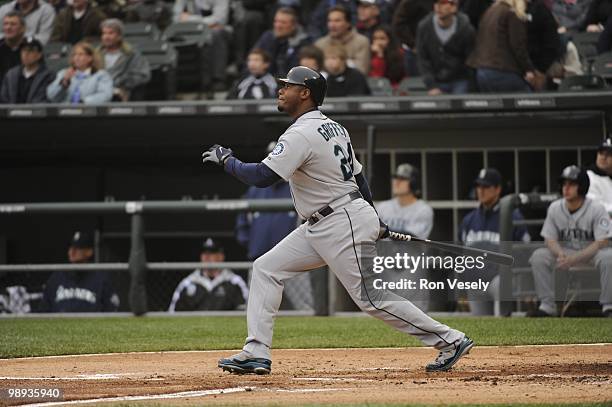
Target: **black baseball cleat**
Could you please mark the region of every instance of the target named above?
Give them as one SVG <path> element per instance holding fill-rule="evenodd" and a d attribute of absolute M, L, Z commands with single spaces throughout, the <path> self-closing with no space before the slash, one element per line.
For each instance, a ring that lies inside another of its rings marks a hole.
<path fill-rule="evenodd" d="M 435 361 L 426 366 L 426 372 L 437 372 L 450 370 L 457 361 L 463 356 L 468 354 L 474 345 L 474 342 L 466 336 L 456 348 L 449 350 L 441 351 Z"/>
<path fill-rule="evenodd" d="M 228 358 L 220 359 L 218 363 L 218 367 L 225 371 L 238 374 L 257 374 L 259 375 L 270 374 L 271 370 L 271 362 L 269 359 L 261 358 L 246 358 L 243 352 Z"/>

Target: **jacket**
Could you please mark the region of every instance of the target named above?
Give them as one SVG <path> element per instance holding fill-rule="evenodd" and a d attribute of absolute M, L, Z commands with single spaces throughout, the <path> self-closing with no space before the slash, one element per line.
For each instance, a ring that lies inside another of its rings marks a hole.
<path fill-rule="evenodd" d="M 367 38 L 359 33 L 354 29 L 353 29 L 339 39 L 335 39 L 328 35 L 316 41 L 314 45 L 324 51 L 331 46 L 341 46 L 346 50 L 348 57 L 348 65 L 355 68 L 367 75 L 369 71 L 370 59 L 370 44 Z"/>
<path fill-rule="evenodd" d="M 46 2 L 42 0 L 37 0 L 35 7 L 31 12 L 24 16 L 26 24 L 26 36 L 31 36 L 35 37 L 44 44 L 48 43 L 52 32 L 56 14 L 54 8 Z M 20 9 L 16 0 L 5 4 L 0 9 L 0 21 L 2 21 L 5 15 L 9 12 L 14 10 L 19 11 Z M 4 34 L 0 33 L 0 38 L 2 38 Z"/>
<path fill-rule="evenodd" d="M 563 54 L 561 46 L 561 41 L 557 30 L 558 25 L 554 17 L 550 11 L 541 0 L 533 0 L 528 3 L 527 11 L 530 17 L 527 26 L 528 49 L 530 58 L 535 66 L 540 72 L 545 73 L 555 61 L 559 60 Z"/>
<path fill-rule="evenodd" d="M 65 75 L 66 69 L 62 69 L 57 75 L 54 81 L 47 87 L 47 97 L 50 102 L 57 103 L 71 103 L 71 96 L 76 91 L 77 85 L 80 89 L 80 97 L 81 103 L 88 104 L 100 104 L 110 102 L 113 94 L 113 81 L 109 74 L 105 71 L 101 70 L 87 76 L 83 80 L 78 80 L 75 75 L 71 81 L 68 88 L 64 88 L 60 83 Z"/>
<path fill-rule="evenodd" d="M 109 274 L 105 272 L 61 272 L 57 271 L 52 274 L 46 284 L 43 294 L 43 299 L 45 306 L 45 311 L 50 312 L 114 312 L 118 310 L 120 303 L 119 297 L 116 292 Z"/>
<path fill-rule="evenodd" d="M 410 48 L 415 48 L 416 42 L 416 33 L 419 22 L 428 14 L 433 10 L 434 0 L 402 0 L 398 6 L 393 17 L 392 24 L 393 31 L 399 40 L 404 44 Z"/>
<path fill-rule="evenodd" d="M 527 27 L 525 22 L 519 19 L 506 3 L 498 1 L 485 12 L 480 22 L 475 49 L 468 58 L 467 65 L 476 68 L 487 68 L 516 73 L 522 76 L 526 72 L 535 69 L 529 57 L 527 46 Z"/>
<path fill-rule="evenodd" d="M 273 30 L 269 30 L 263 33 L 253 48 L 261 48 L 270 54 L 271 62 L 269 72 L 274 75 L 285 75 L 293 67 L 299 65 L 298 55 L 301 48 L 312 42 L 310 36 L 299 25 L 294 35 L 288 38 L 279 38 L 275 37 Z"/>
<path fill-rule="evenodd" d="M 370 95 L 371 91 L 368 85 L 366 77 L 359 71 L 355 69 L 347 67 L 343 73 L 338 75 L 328 75 L 327 80 L 327 91 L 326 95 L 329 97 L 339 97 L 363 95 Z"/>
<path fill-rule="evenodd" d="M 98 42 L 101 33 L 100 25 L 106 17 L 101 11 L 90 4 L 87 9 L 83 17 L 83 38 L 81 39 L 91 42 Z M 51 41 L 56 42 L 68 42 L 68 38 L 72 23 L 73 12 L 74 10 L 72 6 L 69 6 L 65 8 L 57 15 L 51 37 Z"/>
<path fill-rule="evenodd" d="M 421 21 L 417 30 L 417 50 L 419 71 L 423 77 L 425 84 L 429 89 L 437 87 L 437 83 L 445 83 L 469 78 L 469 70 L 465 63 L 473 48 L 476 34 L 467 16 L 460 12 L 456 14 L 457 27 L 455 32 L 445 45 L 441 43 L 436 33 L 434 25 L 435 14 L 432 12 Z"/>
<path fill-rule="evenodd" d="M 148 61 L 141 55 L 139 51 L 132 48 L 129 43 L 123 41 L 120 50 L 121 54 L 115 63 L 110 67 L 105 67 L 106 72 L 112 77 L 114 87 L 124 89 L 130 91 L 139 86 L 148 83 L 151 77 L 151 71 Z M 103 58 L 107 51 L 101 46 L 99 50 Z"/>
<path fill-rule="evenodd" d="M 26 98 L 26 103 L 32 104 L 39 103 L 45 103 L 47 100 L 46 90 L 48 86 L 54 79 L 54 73 L 48 70 L 45 65 L 41 65 L 33 77 L 33 81 Z M 23 67 L 19 65 L 8 71 L 3 80 L 0 92 L 0 103 L 14 104 L 18 103 L 18 85 L 20 77 L 22 73 Z"/>

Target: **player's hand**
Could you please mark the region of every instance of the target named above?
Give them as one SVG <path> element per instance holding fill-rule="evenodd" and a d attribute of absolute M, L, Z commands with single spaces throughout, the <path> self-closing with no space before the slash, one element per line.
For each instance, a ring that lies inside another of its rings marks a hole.
<path fill-rule="evenodd" d="M 233 154 L 232 150 L 221 146 L 217 144 L 215 144 L 202 154 L 202 163 L 211 162 L 223 166 L 228 158 Z"/>
<path fill-rule="evenodd" d="M 381 239 L 388 238 L 390 234 L 389 231 L 390 233 L 388 226 L 383 222 L 379 218 L 379 234 L 378 238 L 379 240 Z"/>
<path fill-rule="evenodd" d="M 562 253 L 562 254 L 558 256 L 556 266 L 557 269 L 566 270 L 570 268 L 573 264 L 574 262 L 572 257 L 568 256 L 564 253 Z"/>

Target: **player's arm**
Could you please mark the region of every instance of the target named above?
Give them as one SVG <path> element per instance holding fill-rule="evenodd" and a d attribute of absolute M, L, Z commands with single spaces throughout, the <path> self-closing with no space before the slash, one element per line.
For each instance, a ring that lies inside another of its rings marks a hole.
<path fill-rule="evenodd" d="M 365 177 L 363 175 L 361 170 L 358 174 L 354 174 L 355 179 L 360 192 L 364 200 L 366 200 L 374 209 L 376 211 L 373 201 L 371 191 L 368 183 Z M 379 235 L 379 239 L 389 237 L 389 229 L 387 225 L 379 218 L 380 230 Z"/>
<path fill-rule="evenodd" d="M 232 150 L 216 144 L 207 151 L 202 154 L 203 159 L 203 163 L 210 162 L 223 166 L 224 170 L 246 184 L 262 188 L 272 185 L 282 178 L 263 163 L 245 163 L 233 156 Z"/>
<path fill-rule="evenodd" d="M 572 258 L 572 265 L 580 264 L 583 263 L 587 263 L 600 249 L 605 248 L 608 244 L 608 240 L 596 240 L 587 246 L 587 247 L 571 256 Z"/>

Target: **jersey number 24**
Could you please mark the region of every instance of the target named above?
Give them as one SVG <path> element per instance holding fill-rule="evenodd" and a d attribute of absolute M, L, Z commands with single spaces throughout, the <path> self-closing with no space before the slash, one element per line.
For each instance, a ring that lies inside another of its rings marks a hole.
<path fill-rule="evenodd" d="M 352 154 L 353 156 L 351 145 L 350 143 L 347 143 L 347 147 L 348 157 L 341 146 L 337 144 L 334 147 L 334 155 L 338 157 L 340 161 L 340 167 L 345 181 L 350 180 L 353 176 L 353 161 Z"/>

